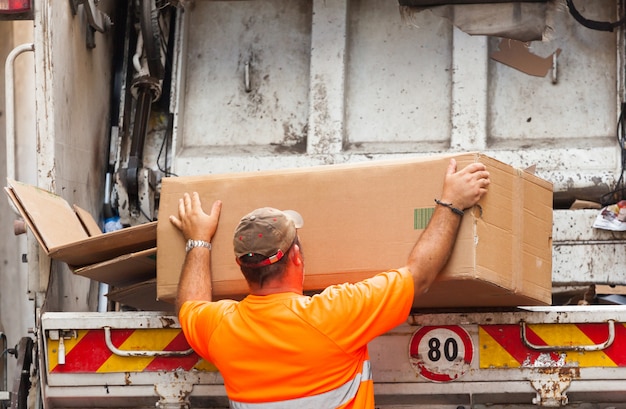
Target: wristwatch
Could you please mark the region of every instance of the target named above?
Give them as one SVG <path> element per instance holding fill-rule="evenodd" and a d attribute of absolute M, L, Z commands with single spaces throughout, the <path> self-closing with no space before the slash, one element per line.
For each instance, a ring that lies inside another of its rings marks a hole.
<path fill-rule="evenodd" d="M 195 240 L 189 239 L 186 244 L 186 252 L 188 252 L 192 249 L 198 247 L 202 247 L 206 248 L 210 250 L 212 249 L 211 243 L 203 240 Z"/>

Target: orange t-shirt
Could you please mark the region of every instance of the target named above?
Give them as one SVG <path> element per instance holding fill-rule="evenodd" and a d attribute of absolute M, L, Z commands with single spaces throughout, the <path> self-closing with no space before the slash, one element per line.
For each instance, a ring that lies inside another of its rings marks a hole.
<path fill-rule="evenodd" d="M 189 301 L 182 306 L 179 317 L 183 331 L 191 347 L 202 357 L 216 365 L 223 377 L 226 391 L 233 407 L 247 408 L 246 403 L 269 403 L 266 408 L 274 408 L 278 402 L 289 403 L 289 407 L 308 408 L 374 408 L 374 397 L 367 343 L 405 321 L 412 305 L 414 293 L 413 281 L 409 270 L 391 270 L 358 283 L 331 286 L 319 294 L 308 296 L 292 293 L 282 293 L 265 296 L 250 295 L 240 302 L 225 300 L 215 302 Z"/>

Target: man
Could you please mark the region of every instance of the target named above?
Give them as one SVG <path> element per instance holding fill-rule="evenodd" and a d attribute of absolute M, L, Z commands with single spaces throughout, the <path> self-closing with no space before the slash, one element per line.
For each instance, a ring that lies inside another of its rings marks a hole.
<path fill-rule="evenodd" d="M 182 328 L 191 347 L 220 370 L 232 408 L 277 409 L 374 408 L 374 392 L 367 343 L 376 337 L 404 322 L 410 312 L 415 295 L 425 292 L 445 265 L 453 248 L 464 210 L 476 204 L 485 193 L 490 183 L 489 174 L 482 163 L 474 163 L 457 172 L 455 159 L 451 159 L 446 173 L 441 196 L 429 223 L 417 241 L 404 267 L 384 272 L 358 283 L 332 286 L 311 297 L 303 295 L 304 257 L 296 231 L 303 223 L 297 214 L 269 208 L 258 209 L 241 219 L 233 239 L 236 259 L 249 285 L 250 295 L 240 302 L 229 300 L 211 301 L 210 242 L 216 231 L 222 204 L 219 200 L 214 203 L 209 214 L 204 213 L 197 193 L 185 194 L 180 200 L 178 217 L 170 216 L 171 222 L 181 230 L 187 243 L 187 253 L 181 274 L 176 304 Z"/>

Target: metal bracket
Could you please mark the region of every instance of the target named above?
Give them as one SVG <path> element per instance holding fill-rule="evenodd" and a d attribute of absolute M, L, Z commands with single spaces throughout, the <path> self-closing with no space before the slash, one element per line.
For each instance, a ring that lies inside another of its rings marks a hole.
<path fill-rule="evenodd" d="M 570 385 L 573 378 L 577 377 L 578 368 L 544 368 L 536 373 L 538 379 L 530 379 L 532 387 L 537 391 L 537 396 L 533 398 L 532 403 L 538 406 L 547 407 L 560 407 L 568 405 L 568 398 L 565 392 Z"/>
<path fill-rule="evenodd" d="M 522 320 L 520 323 L 520 336 L 524 345 L 530 349 L 541 351 L 576 351 L 580 352 L 601 351 L 611 346 L 615 339 L 615 325 L 614 320 L 607 320 L 608 330 L 607 340 L 602 343 L 589 345 L 563 345 L 559 346 L 547 345 L 536 345 L 532 343 L 527 339 L 526 330 L 526 323 Z"/>
<path fill-rule="evenodd" d="M 559 54 L 560 53 L 556 52 L 552 54 L 552 84 L 555 85 L 558 83 L 558 56 Z"/>
<path fill-rule="evenodd" d="M 186 371 L 178 371 L 174 372 L 160 374 L 164 380 L 157 380 L 154 385 L 155 391 L 160 397 L 160 401 L 156 403 L 156 407 L 160 409 L 186 409 L 190 408 L 189 396 L 193 389 L 194 384 L 198 383 L 197 377 Z"/>
<path fill-rule="evenodd" d="M 111 327 L 104 327 L 105 342 L 110 351 L 116 355 L 124 357 L 178 357 L 187 356 L 193 353 L 193 349 L 189 348 L 188 350 L 178 351 L 144 351 L 126 350 L 122 350 L 113 345 L 111 338 Z"/>
<path fill-rule="evenodd" d="M 64 330 L 57 329 L 53 330 L 48 330 L 48 338 L 53 341 L 58 341 L 57 354 L 57 363 L 60 365 L 65 365 L 66 352 L 64 340 L 67 339 L 77 339 L 78 335 L 76 330 Z"/>
<path fill-rule="evenodd" d="M 9 391 L 7 391 L 8 383 L 8 356 L 9 350 L 7 347 L 7 339 L 4 333 L 0 329 L 0 350 L 2 355 L 0 355 L 0 408 L 7 408 L 11 400 L 11 395 Z"/>
<path fill-rule="evenodd" d="M 78 338 L 78 334 L 76 330 L 64 330 L 57 329 L 53 330 L 49 330 L 48 333 L 48 338 L 51 340 L 57 341 L 60 339 L 72 339 L 72 338 L 76 339 Z"/>
<path fill-rule="evenodd" d="M 32 355 L 34 345 L 34 341 L 28 337 L 23 337 L 21 339 L 16 347 L 17 352 L 16 356 L 17 360 L 17 368 L 19 372 L 15 376 L 12 393 L 10 394 L 11 400 L 10 408 L 23 409 L 27 408 L 28 395 L 31 387 L 30 374 L 33 356 Z"/>
<path fill-rule="evenodd" d="M 153 170 L 141 167 L 137 169 L 136 177 L 137 179 L 137 185 L 134 192 L 128 186 L 128 168 L 120 169 L 115 175 L 115 187 L 114 189 L 120 221 L 124 225 L 134 225 L 152 221 L 156 218 L 154 217 L 155 209 L 156 176 Z"/>
<path fill-rule="evenodd" d="M 89 24 L 86 36 L 87 48 L 95 48 L 95 43 L 94 32 L 97 31 L 103 33 L 107 32 L 111 28 L 112 24 L 111 18 L 106 14 L 97 9 L 97 4 L 98 0 L 70 0 L 70 4 L 72 9 L 72 14 L 76 16 L 79 6 L 82 5 L 84 14 Z"/>

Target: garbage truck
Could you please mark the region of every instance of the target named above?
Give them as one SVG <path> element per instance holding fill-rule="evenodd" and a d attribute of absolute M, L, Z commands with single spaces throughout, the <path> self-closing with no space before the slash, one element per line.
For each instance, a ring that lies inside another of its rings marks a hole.
<path fill-rule="evenodd" d="M 0 105 L 0 150 L 6 158 L 0 175 L 7 186 L 29 185 L 69 205 L 83 223 L 88 239 L 139 231 L 153 239 L 159 211 L 162 182 L 167 178 L 361 163 L 477 151 L 550 182 L 552 187 L 551 300 L 548 305 L 414 309 L 405 323 L 370 342 L 377 408 L 626 408 L 626 238 L 619 213 L 624 195 L 625 140 L 624 132 L 625 94 L 624 1 L 568 0 L 505 1 L 437 0 L 128 0 L 6 0 L 0 2 L 0 54 L 3 58 Z M 171 304 L 154 297 L 154 240 L 142 249 L 144 265 L 106 271 L 119 277 L 140 272 L 147 274 L 130 288 L 77 273 L 74 265 L 55 258 L 43 244 L 39 225 L 28 222 L 12 200 L 5 200 L 0 215 L 3 234 L 0 279 L 0 408 L 228 408 L 228 401 L 218 369 L 189 349 Z M 53 204 L 44 209 L 55 233 L 69 231 Z M 80 245 L 66 251 L 67 258 L 96 254 L 99 249 Z"/>

